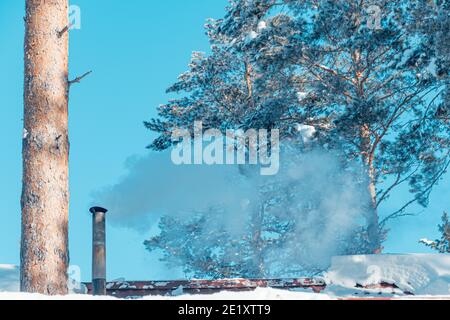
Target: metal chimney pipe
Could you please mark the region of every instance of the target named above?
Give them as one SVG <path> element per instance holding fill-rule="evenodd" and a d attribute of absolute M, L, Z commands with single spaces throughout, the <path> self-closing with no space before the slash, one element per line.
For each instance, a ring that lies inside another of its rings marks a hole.
<path fill-rule="evenodd" d="M 94 207 L 89 210 L 93 215 L 93 235 L 92 268 L 92 275 L 93 295 L 106 295 L 106 230 L 105 226 L 106 214 L 107 210 L 103 208 L 99 207 Z"/>

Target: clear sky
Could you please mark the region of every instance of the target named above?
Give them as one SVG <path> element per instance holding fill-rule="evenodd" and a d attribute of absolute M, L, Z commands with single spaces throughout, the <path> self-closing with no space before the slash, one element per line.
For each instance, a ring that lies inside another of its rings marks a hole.
<path fill-rule="evenodd" d="M 80 266 L 83 280 L 87 281 L 90 277 L 91 249 L 91 219 L 88 209 L 93 200 L 92 192 L 114 183 L 125 174 L 125 162 L 130 156 L 147 154 L 145 147 L 151 141 L 152 135 L 143 127 L 142 122 L 156 115 L 156 107 L 168 100 L 165 90 L 187 67 L 192 51 L 207 51 L 208 43 L 202 26 L 208 17 L 220 18 L 223 14 L 227 0 L 167 0 L 161 1 L 135 0 L 131 1 L 91 0 L 74 0 L 70 2 L 81 7 L 81 30 L 72 30 L 70 34 L 70 73 L 72 79 L 89 70 L 94 70 L 90 76 L 72 87 L 70 97 L 70 138 L 71 142 L 70 171 L 71 202 L 70 209 L 70 246 L 71 264 Z M 23 61 L 23 29 L 24 0 L 0 0 L 0 232 L 0 264 L 19 264 L 20 222 L 21 163 Z M 169 270 L 145 251 L 142 243 L 146 235 L 138 232 L 108 225 L 108 279 L 123 277 L 129 280 L 146 280 L 181 277 L 178 273 Z M 437 227 L 443 210 L 450 210 L 450 177 L 448 174 L 433 194 L 430 207 L 418 216 L 399 220 L 392 223 L 390 237 L 386 245 L 386 252 L 429 252 L 416 242 L 424 236 L 434 239 L 437 235 Z M 389 206 L 394 206 L 404 200 L 405 194 L 396 194 L 391 198 Z"/>

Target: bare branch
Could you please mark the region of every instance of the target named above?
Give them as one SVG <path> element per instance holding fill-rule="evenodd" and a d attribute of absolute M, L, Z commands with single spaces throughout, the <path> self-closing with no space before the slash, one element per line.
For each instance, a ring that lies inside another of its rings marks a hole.
<path fill-rule="evenodd" d="M 405 210 L 411 205 L 419 201 L 419 197 L 415 197 L 409 201 L 398 210 L 390 214 L 380 222 L 379 226 L 384 226 L 389 220 L 400 217 L 413 215 L 414 214 L 405 213 Z M 432 181 L 431 182 L 423 192 L 421 192 L 421 195 L 428 195 L 432 191 L 431 190 L 438 182 L 447 171 L 450 166 L 450 160 L 449 160 L 444 163 L 444 164 L 443 168 L 434 176 Z M 448 157 L 449 153 L 447 153 Z"/>
<path fill-rule="evenodd" d="M 62 30 L 58 32 L 58 38 L 61 38 L 64 34 L 65 33 L 73 26 L 72 22 L 71 24 L 65 26 Z"/>
<path fill-rule="evenodd" d="M 80 83 L 82 79 L 86 77 L 87 76 L 93 72 L 91 71 L 89 71 L 83 74 L 83 75 L 76 78 L 72 80 L 71 80 L 68 82 L 69 86 L 75 83 Z"/>

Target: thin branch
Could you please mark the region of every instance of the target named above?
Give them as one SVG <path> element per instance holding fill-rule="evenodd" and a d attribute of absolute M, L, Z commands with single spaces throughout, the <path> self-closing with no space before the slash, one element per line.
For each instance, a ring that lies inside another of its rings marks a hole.
<path fill-rule="evenodd" d="M 405 210 L 412 204 L 419 201 L 419 197 L 414 197 L 413 199 L 409 201 L 402 207 L 398 210 L 392 213 L 382 220 L 379 224 L 380 226 L 384 226 L 389 220 L 400 217 L 405 216 L 411 215 L 413 214 L 404 213 Z M 443 167 L 437 174 L 431 182 L 424 191 L 420 193 L 421 196 L 430 194 L 431 190 L 447 171 L 450 166 L 450 160 L 449 160 L 445 162 Z M 448 152 L 446 156 L 450 155 L 449 154 Z"/>
<path fill-rule="evenodd" d="M 397 177 L 394 183 L 385 191 L 381 197 L 377 202 L 377 209 L 380 205 L 380 203 L 388 198 L 389 194 L 392 190 L 405 182 L 407 182 L 412 176 L 416 174 L 419 169 L 421 168 L 421 164 L 419 163 L 413 171 L 408 174 L 405 178 L 401 179 L 401 173 L 398 173 Z"/>
<path fill-rule="evenodd" d="M 68 82 L 69 86 L 75 83 L 80 83 L 82 79 L 86 77 L 87 76 L 93 72 L 91 71 L 89 71 L 83 74 L 83 75 L 76 78 L 72 80 L 71 80 Z"/>
<path fill-rule="evenodd" d="M 416 216 L 424 211 L 422 209 L 421 211 L 416 213 L 410 212 L 405 212 L 406 208 L 410 206 L 412 204 L 418 200 L 416 199 L 411 199 L 403 208 L 403 209 L 397 211 L 387 216 L 379 223 L 379 227 L 382 228 L 384 228 L 389 220 L 396 219 L 401 217 L 412 216 Z"/>
<path fill-rule="evenodd" d="M 378 208 L 381 202 L 386 199 L 387 196 L 394 187 L 398 185 L 401 178 L 401 173 L 398 173 L 395 181 L 391 186 L 384 191 L 381 197 L 377 201 L 376 208 Z"/>
<path fill-rule="evenodd" d="M 62 30 L 58 32 L 58 37 L 61 38 L 64 34 L 65 33 L 74 25 L 71 22 L 70 24 L 65 26 Z"/>

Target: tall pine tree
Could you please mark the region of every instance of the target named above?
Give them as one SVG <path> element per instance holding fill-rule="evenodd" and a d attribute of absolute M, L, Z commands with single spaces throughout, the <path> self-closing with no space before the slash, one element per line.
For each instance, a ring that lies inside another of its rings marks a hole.
<path fill-rule="evenodd" d="M 26 0 L 24 56 L 25 60 L 24 105 L 23 164 L 23 188 L 21 201 L 22 211 L 21 266 L 21 290 L 25 292 L 33 292 L 50 295 L 67 294 L 67 270 L 69 261 L 68 242 L 68 212 L 69 206 L 68 161 L 69 148 L 68 133 L 68 92 L 69 88 L 68 73 L 68 0 L 43 1 L 39 0 Z"/>

